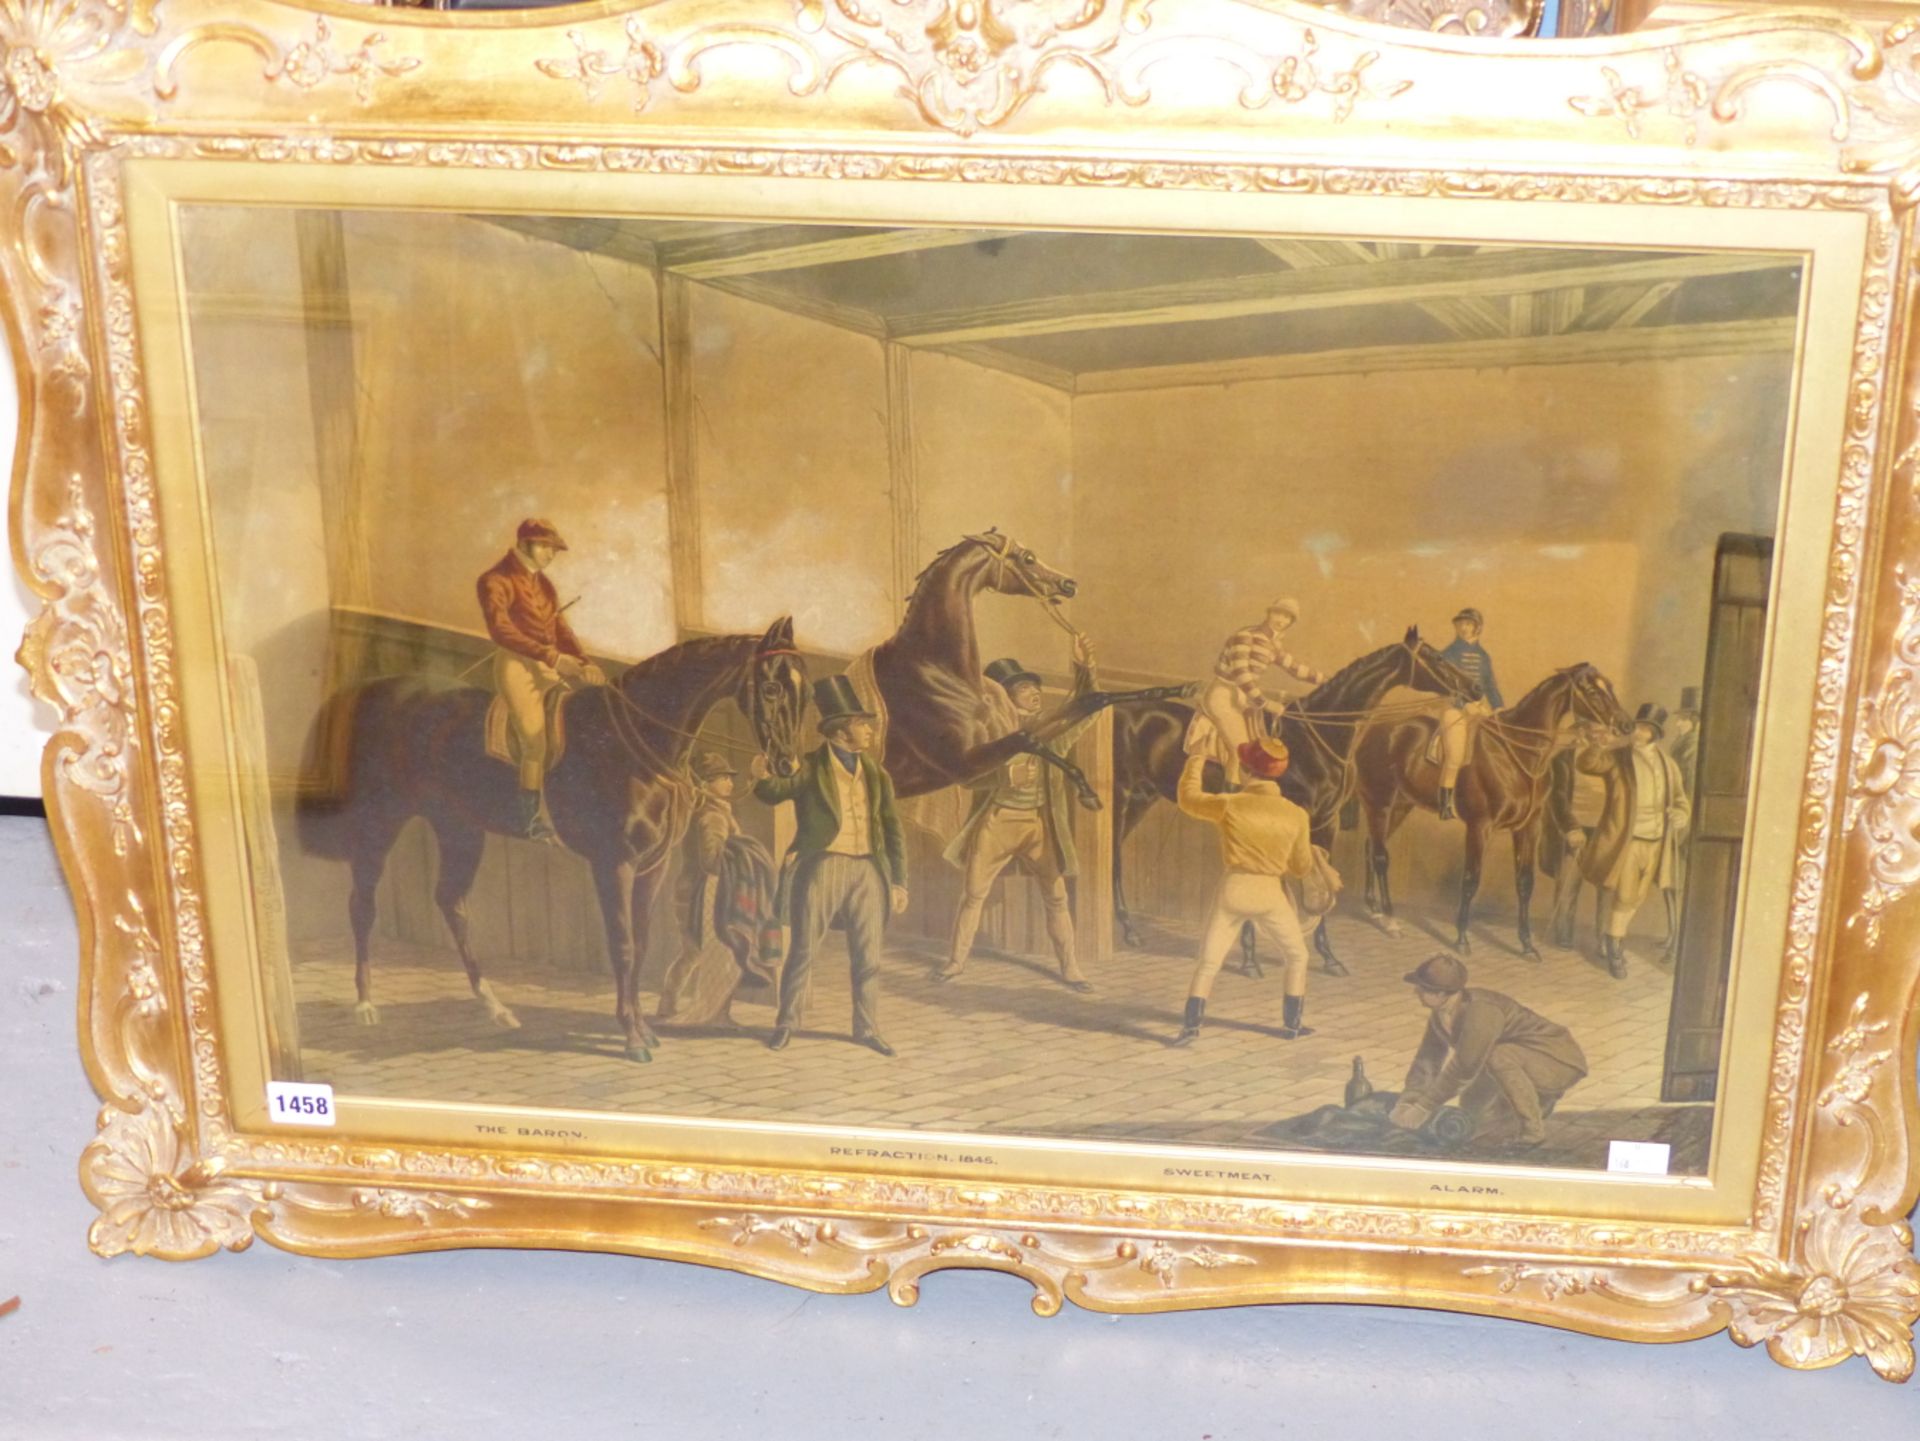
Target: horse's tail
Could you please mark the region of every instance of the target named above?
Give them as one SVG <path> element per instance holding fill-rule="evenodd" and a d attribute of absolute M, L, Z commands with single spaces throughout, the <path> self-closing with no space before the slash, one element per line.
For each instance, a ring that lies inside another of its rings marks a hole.
<path fill-rule="evenodd" d="M 334 693 L 322 706 L 310 731 L 295 804 L 296 831 L 303 851 L 339 860 L 351 857 L 355 836 L 362 766 L 356 742 L 359 730 L 356 719 L 366 692 L 364 687 L 354 687 Z"/>

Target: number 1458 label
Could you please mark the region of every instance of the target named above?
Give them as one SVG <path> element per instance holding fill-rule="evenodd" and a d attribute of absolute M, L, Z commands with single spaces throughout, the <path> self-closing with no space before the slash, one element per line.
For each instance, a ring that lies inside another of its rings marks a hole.
<path fill-rule="evenodd" d="M 267 1099 L 270 1121 L 281 1124 L 326 1127 L 333 1127 L 337 1121 L 331 1085 L 271 1081 L 267 1085 Z"/>

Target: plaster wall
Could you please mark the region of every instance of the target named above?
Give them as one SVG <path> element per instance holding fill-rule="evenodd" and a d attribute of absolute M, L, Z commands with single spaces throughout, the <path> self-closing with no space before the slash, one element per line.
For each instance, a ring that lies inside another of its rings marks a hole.
<path fill-rule="evenodd" d="M 866 336 L 697 285 L 691 303 L 695 491 L 698 498 L 705 623 L 713 631 L 759 631 L 780 614 L 792 614 L 801 646 L 849 654 L 883 639 L 895 623 L 885 366 L 880 343 Z"/>
<path fill-rule="evenodd" d="M 1453 612 L 1471 604 L 1487 615 L 1485 640 L 1509 704 L 1552 669 L 1588 659 L 1613 678 L 1624 702 L 1647 698 L 1674 705 L 1680 685 L 1697 683 L 1704 658 L 1707 589 L 1715 540 L 1724 531 L 1772 533 L 1789 378 L 1784 357 L 1694 358 L 1649 365 L 1580 365 L 1315 377 L 1077 397 L 1073 409 L 1076 545 L 1082 561 L 1082 620 L 1104 637 L 1114 663 L 1173 675 L 1206 671 L 1222 638 L 1284 593 L 1302 602 L 1295 652 L 1329 670 L 1418 624 L 1437 646 L 1450 641 Z"/>
<path fill-rule="evenodd" d="M 589 652 L 636 659 L 674 643 L 665 484 L 658 300 L 653 273 L 644 267 L 524 236 L 469 217 L 356 212 L 345 221 L 346 262 L 360 342 L 356 352 L 365 450 L 369 603 L 373 609 L 463 630 L 479 629 L 474 578 L 512 546 L 516 524 L 527 515 L 548 518 L 570 543 L 551 572 L 564 600 L 580 597 L 569 618 Z"/>
<path fill-rule="evenodd" d="M 996 527 L 1052 567 L 1072 575 L 1075 556 L 1070 399 L 1063 391 L 954 357 L 922 351 L 912 358 L 912 413 L 920 564 L 967 535 Z M 1065 676 L 1071 667 L 1067 636 L 1034 601 L 989 595 L 975 608 L 983 661 L 1011 653 L 1044 674 Z"/>

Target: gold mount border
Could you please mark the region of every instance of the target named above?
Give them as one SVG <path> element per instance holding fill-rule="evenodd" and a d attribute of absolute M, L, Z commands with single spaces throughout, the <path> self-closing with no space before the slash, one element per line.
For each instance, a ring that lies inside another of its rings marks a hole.
<path fill-rule="evenodd" d="M 1395 1302 L 1508 1315 L 1624 1338 L 1675 1339 L 1720 1330 L 1802 1368 L 1864 1355 L 1883 1376 L 1910 1376 L 1920 1277 L 1903 1217 L 1920 1189 L 1914 1073 L 1920 925 L 1905 897 L 1920 881 L 1920 572 L 1920 381 L 1915 372 L 1915 204 L 1920 201 L 1920 19 L 1869 29 L 1827 14 L 1734 21 L 1522 56 L 1519 46 L 1398 35 L 1335 13 L 1247 0 L 979 0 L 939 27 L 940 0 L 903 0 L 928 25 L 885 32 L 855 0 L 666 0 L 627 12 L 610 4 L 537 17 L 455 17 L 239 0 L 0 0 L 0 268 L 23 407 L 11 507 L 14 560 L 44 602 L 19 651 L 35 691 L 62 714 L 42 768 L 56 843 L 81 909 L 83 1053 L 106 1108 L 82 1164 L 97 1250 L 188 1259 L 253 1240 L 334 1256 L 480 1245 L 551 1244 L 702 1261 L 828 1291 L 887 1289 L 905 1303 L 931 1269 L 1006 1269 L 1033 1282 L 1036 1309 L 1154 1310 L 1275 1300 Z M 261 1140 L 231 1130 L 213 1009 L 119 185 L 126 159 L 169 156 L 311 165 L 774 175 L 1755 208 L 1842 208 L 1866 214 L 1869 242 L 1766 1126 L 1750 1226 L 1716 1229 L 951 1182 Z M 1462 138 L 1457 120 L 1497 59 L 1510 118 Z M 1514 13 L 1439 29 L 1517 33 Z"/>

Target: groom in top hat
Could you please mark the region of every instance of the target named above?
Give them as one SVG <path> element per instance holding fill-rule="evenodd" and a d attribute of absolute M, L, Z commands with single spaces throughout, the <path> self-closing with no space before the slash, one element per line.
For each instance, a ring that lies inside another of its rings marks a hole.
<path fill-rule="evenodd" d="M 1602 955 L 1615 979 L 1625 977 L 1627 965 L 1623 942 L 1635 913 L 1653 889 L 1672 890 L 1677 884 L 1680 845 L 1692 817 L 1681 766 L 1661 746 L 1667 715 L 1664 708 L 1649 702 L 1639 706 L 1629 737 L 1592 740 L 1579 751 L 1575 763 L 1578 771 L 1602 777 L 1605 786 L 1600 819 L 1578 857 L 1583 876 L 1612 897 L 1602 927 Z M 1671 959 L 1676 940 L 1670 929 L 1665 959 Z"/>
<path fill-rule="evenodd" d="M 1047 930 L 1064 986 L 1082 994 L 1095 989 L 1078 965 L 1068 882 L 1076 870 L 1072 801 L 1060 771 L 1032 753 L 1015 757 L 978 784 L 969 816 L 943 855 L 964 872 L 964 890 L 956 915 L 948 959 L 934 979 L 948 982 L 963 973 L 994 883 L 1011 862 L 1031 872 L 1041 892 Z M 1005 692 L 1018 724 L 1027 725 L 1041 717 L 1044 703 L 1041 677 L 1010 657 L 989 662 L 984 675 Z M 1096 682 L 1091 642 L 1082 634 L 1074 642 L 1075 681 L 1068 703 L 1094 691 Z M 1042 745 L 1055 756 L 1065 756 L 1095 717 L 1092 713 Z"/>
<path fill-rule="evenodd" d="M 787 880 L 792 944 L 780 977 L 779 1009 L 769 1048 L 785 1049 L 799 1020 L 815 955 L 829 928 L 844 929 L 851 963 L 854 1041 L 890 1058 L 895 1052 L 878 1031 L 879 961 L 886 918 L 907 908 L 905 845 L 890 778 L 870 752 L 878 735 L 874 714 L 861 705 L 847 676 L 837 674 L 815 682 L 814 697 L 824 744 L 807 756 L 791 778 L 772 777 L 762 756 L 753 761 L 754 796 L 767 805 L 793 801 L 797 831 L 789 855 L 792 870 Z"/>

